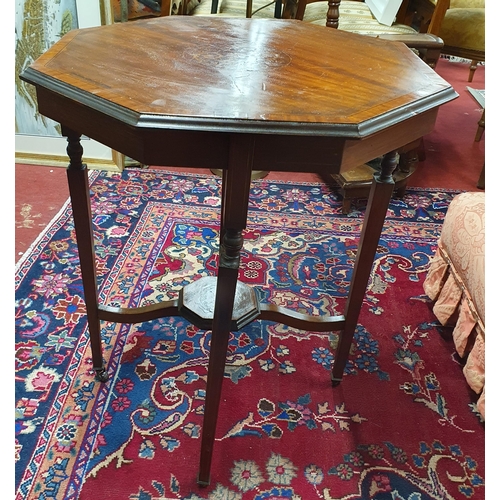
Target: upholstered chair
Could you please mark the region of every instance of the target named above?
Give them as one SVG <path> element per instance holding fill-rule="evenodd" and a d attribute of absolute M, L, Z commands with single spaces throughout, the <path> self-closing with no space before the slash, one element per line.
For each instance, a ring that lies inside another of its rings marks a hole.
<path fill-rule="evenodd" d="M 330 2 L 323 0 L 307 0 L 298 2 L 298 9 L 295 17 L 307 22 L 323 26 L 324 25 L 342 30 L 365 35 L 376 36 L 389 33 L 400 34 L 414 34 L 418 31 L 410 26 L 401 22 L 401 18 L 398 16 L 389 23 L 385 24 L 379 22 L 373 13 L 368 4 L 361 0 L 339 0 Z M 338 9 L 338 13 L 335 13 L 335 9 Z"/>
<path fill-rule="evenodd" d="M 377 17 L 368 4 L 360 0 L 298 0 L 296 12 L 292 17 L 310 23 L 368 36 L 376 37 L 404 43 L 413 50 L 433 68 L 437 64 L 443 44 L 442 39 L 435 34 L 449 6 L 450 0 L 436 0 L 435 4 L 427 0 L 403 0 L 397 11 L 393 10 L 388 19 L 381 11 Z M 373 162 L 361 165 L 341 174 L 332 175 L 333 179 L 339 186 L 343 201 L 343 213 L 348 214 L 351 209 L 351 200 L 357 198 L 366 198 L 370 191 L 373 175 L 378 159 L 374 159 Z M 399 151 L 400 158 L 398 167 L 393 175 L 396 196 L 400 197 L 404 195 L 409 178 L 415 170 L 417 162 L 425 157 L 422 141 L 416 141 Z M 397 9 L 399 2 L 394 2 Z M 385 2 L 388 6 L 393 2 Z"/>
<path fill-rule="evenodd" d="M 419 54 L 431 67 L 435 67 L 441 53 L 442 41 L 437 28 L 441 23 L 449 4 L 450 0 L 435 0 L 434 4 L 427 0 L 404 0 L 398 10 L 393 16 L 390 21 L 380 22 L 368 4 L 361 0 L 298 0 L 298 4 L 295 18 L 311 23 L 359 34 L 403 42 Z"/>
<path fill-rule="evenodd" d="M 438 34 L 444 42 L 443 54 L 454 56 L 471 60 L 468 82 L 473 80 L 474 72 L 479 61 L 485 62 L 485 0 L 451 0 L 450 7 L 447 11 L 441 24 Z"/>

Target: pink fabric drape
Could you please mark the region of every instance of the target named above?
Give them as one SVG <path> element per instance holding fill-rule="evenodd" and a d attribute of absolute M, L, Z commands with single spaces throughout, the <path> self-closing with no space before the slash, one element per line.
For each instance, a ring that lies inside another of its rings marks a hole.
<path fill-rule="evenodd" d="M 485 193 L 463 193 L 454 198 L 448 210 L 443 226 L 436 253 L 431 262 L 424 286 L 425 293 L 434 301 L 433 312 L 442 325 L 454 325 L 453 338 L 457 353 L 467 360 L 463 371 L 468 384 L 480 396 L 477 405 L 481 414 L 485 417 L 485 395 L 484 390 L 485 380 Z"/>

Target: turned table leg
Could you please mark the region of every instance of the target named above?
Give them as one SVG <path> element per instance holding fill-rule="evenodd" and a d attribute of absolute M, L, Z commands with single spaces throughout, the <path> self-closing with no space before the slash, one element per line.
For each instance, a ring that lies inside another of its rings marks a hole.
<path fill-rule="evenodd" d="M 370 192 L 352 278 L 345 311 L 345 327 L 339 334 L 339 340 L 331 375 L 333 385 L 337 385 L 341 382 L 348 357 L 359 315 L 365 294 L 388 207 L 392 195 L 394 183 L 392 175 L 397 165 L 397 154 L 395 150 L 384 156 L 381 166 L 381 172 L 374 175 L 374 180 Z"/>
<path fill-rule="evenodd" d="M 63 126 L 63 135 L 67 137 L 68 144 L 67 151 L 70 161 L 67 170 L 67 177 L 73 214 L 83 285 L 91 346 L 93 366 L 97 379 L 104 382 L 108 380 L 109 376 L 104 366 L 101 341 L 100 324 L 98 312 L 97 279 L 96 280 L 94 243 L 87 166 L 82 163 L 83 149 L 80 142 L 81 135 Z"/>
<path fill-rule="evenodd" d="M 210 472 L 217 419 L 225 368 L 225 364 L 237 282 L 241 249 L 243 245 L 242 232 L 246 225 L 250 184 L 252 171 L 251 167 L 253 155 L 253 138 L 236 134 L 231 139 L 228 170 L 224 170 L 223 177 L 219 262 L 214 313 L 212 328 L 203 424 L 198 485 L 207 486 L 210 482 Z"/>

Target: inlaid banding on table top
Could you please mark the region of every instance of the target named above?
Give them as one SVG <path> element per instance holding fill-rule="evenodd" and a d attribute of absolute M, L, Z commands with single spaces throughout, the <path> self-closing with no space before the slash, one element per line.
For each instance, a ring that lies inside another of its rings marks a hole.
<path fill-rule="evenodd" d="M 129 26 L 119 24 L 81 30 L 64 39 L 62 48 L 56 44 L 22 76 L 26 80 L 73 99 L 76 93 L 83 104 L 114 116 L 128 124 L 143 128 L 189 128 L 193 123 L 212 130 L 234 123 L 234 129 L 291 133 L 304 133 L 298 122 L 309 132 L 343 136 L 362 137 L 448 101 L 455 94 L 450 86 L 401 43 L 391 43 L 289 20 L 257 19 L 219 19 L 177 16 L 136 21 Z"/>

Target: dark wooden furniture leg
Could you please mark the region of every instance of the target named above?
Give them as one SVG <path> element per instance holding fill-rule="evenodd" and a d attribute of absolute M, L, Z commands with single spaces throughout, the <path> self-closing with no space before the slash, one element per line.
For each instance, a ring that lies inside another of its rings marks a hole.
<path fill-rule="evenodd" d="M 252 11 L 253 1 L 251 0 L 247 0 L 246 11 L 246 18 L 251 18 L 252 16 Z M 211 14 L 217 14 L 219 0 L 212 0 L 211 7 Z"/>
<path fill-rule="evenodd" d="M 81 135 L 63 126 L 62 131 L 68 142 L 67 151 L 70 161 L 67 171 L 67 176 L 73 214 L 83 284 L 84 296 L 87 313 L 88 327 L 91 345 L 93 366 L 97 379 L 103 382 L 107 381 L 109 377 L 103 362 L 100 326 L 98 311 L 97 283 L 95 265 L 94 243 L 87 166 L 82 163 L 83 149 L 80 142 Z"/>
<path fill-rule="evenodd" d="M 274 17 L 277 18 L 281 18 L 282 16 L 282 0 L 275 0 L 275 8 Z"/>
<path fill-rule="evenodd" d="M 484 163 L 478 179 L 476 187 L 483 190 L 485 189 L 485 165 Z"/>
<path fill-rule="evenodd" d="M 419 145 L 416 147 L 406 147 L 399 151 L 399 163 L 397 168 L 397 172 L 393 176 L 395 183 L 395 195 L 400 198 L 401 198 L 405 195 L 408 179 L 416 169 L 416 166 L 419 161 L 418 151 L 421 141 L 419 141 Z M 402 182 L 398 182 L 400 177 Z"/>
<path fill-rule="evenodd" d="M 472 82 L 473 81 L 473 77 L 478 65 L 478 61 L 476 60 L 472 60 L 470 66 L 469 71 L 468 82 Z"/>
<path fill-rule="evenodd" d="M 485 108 L 484 108 L 480 119 L 478 122 L 478 128 L 475 137 L 475 142 L 479 142 L 481 139 L 485 130 Z M 485 164 L 484 163 L 479 177 L 476 186 L 478 189 L 485 189 Z"/>
<path fill-rule="evenodd" d="M 485 108 L 484 108 L 480 119 L 478 122 L 478 126 L 477 131 L 475 137 L 475 142 L 479 142 L 481 139 L 483 135 L 485 128 Z"/>
<path fill-rule="evenodd" d="M 395 150 L 384 156 L 381 166 L 381 172 L 374 175 L 374 179 L 369 197 L 355 263 L 350 289 L 345 311 L 345 325 L 343 331 L 339 331 L 339 340 L 331 375 L 333 385 L 337 385 L 341 382 L 347 361 L 359 315 L 364 298 L 386 214 L 394 187 L 393 172 L 397 165 L 397 154 Z"/>
<path fill-rule="evenodd" d="M 221 219 L 221 235 L 215 305 L 212 329 L 203 425 L 198 485 L 208 486 L 210 482 L 210 472 L 219 405 L 225 368 L 225 363 L 237 282 L 241 249 L 243 244 L 242 232 L 246 225 L 250 184 L 251 180 L 254 139 L 250 136 L 236 134 L 231 138 L 229 164 L 223 175 L 223 181 Z"/>

